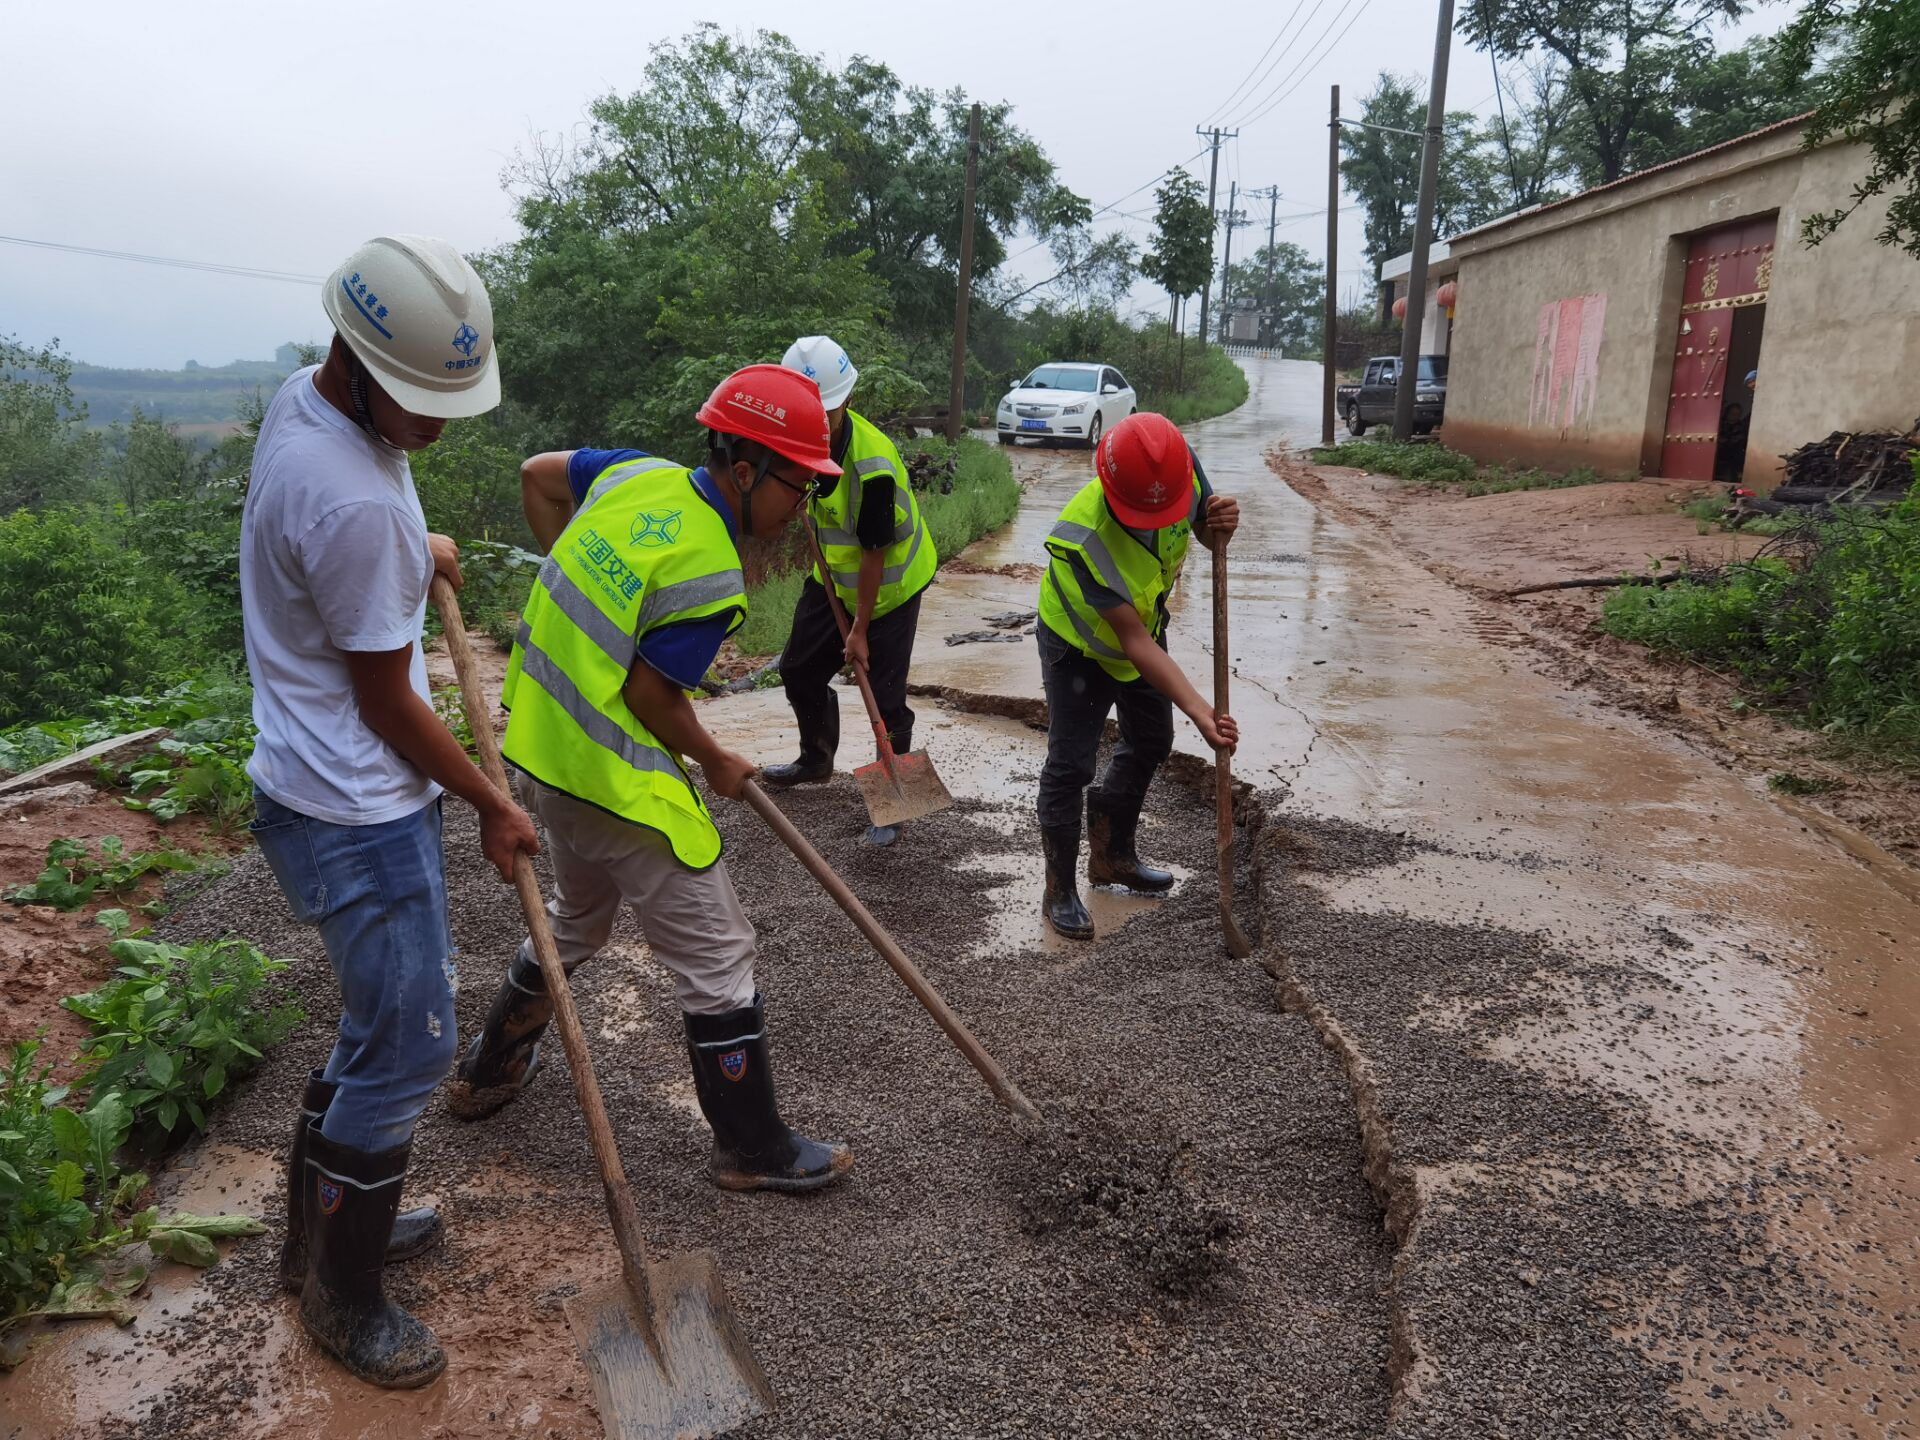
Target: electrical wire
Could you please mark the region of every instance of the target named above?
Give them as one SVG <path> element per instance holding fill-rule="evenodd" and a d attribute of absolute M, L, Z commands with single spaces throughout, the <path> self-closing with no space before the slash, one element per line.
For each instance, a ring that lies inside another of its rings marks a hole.
<path fill-rule="evenodd" d="M 1088 218 L 1089 222 L 1115 209 L 1121 204 L 1162 180 L 1175 170 L 1183 168 L 1208 152 L 1208 147 L 1204 147 L 1199 151 L 1176 165 L 1167 167 L 1125 194 L 1091 212 Z M 1001 262 L 1003 266 L 1047 246 L 1047 241 L 1041 240 L 1007 257 Z"/>
<path fill-rule="evenodd" d="M 1295 0 L 1294 8 L 1268 45 L 1239 83 L 1202 122 L 1202 128 L 1206 127 L 1218 116 L 1227 110 L 1244 89 L 1291 26 L 1294 18 L 1298 15 L 1304 0 Z M 1254 89 L 1261 82 L 1255 80 Z"/>
<path fill-rule="evenodd" d="M 1253 96 L 1267 81 L 1283 60 L 1297 48 L 1299 42 L 1321 9 L 1324 0 L 1314 0 L 1313 8 L 1306 13 L 1299 30 L 1286 47 L 1270 63 L 1239 103 L 1243 110 L 1261 103 Z M 1298 13 L 1299 7 L 1297 3 L 1295 13 Z M 1232 120 L 1229 125 L 1239 123 Z M 1285 83 L 1284 76 L 1280 83 Z"/>
<path fill-rule="evenodd" d="M 324 277 L 263 268 L 151 255 L 4 235 L 0 235 L 0 242 L 26 247 L 200 272 L 307 285 L 323 284 Z"/>
<path fill-rule="evenodd" d="M 1314 40 L 1304 45 L 1298 43 L 1305 35 L 1320 7 L 1316 4 L 1290 51 L 1295 57 L 1293 65 L 1262 96 L 1248 96 L 1239 107 L 1239 115 L 1244 116 L 1261 109 L 1295 77 L 1350 7 L 1353 0 L 1342 0 L 1325 27 Z M 1233 124 L 1243 123 L 1237 117 Z"/>
<path fill-rule="evenodd" d="M 1359 7 L 1339 34 L 1311 61 L 1293 84 L 1282 93 L 1275 95 L 1255 113 L 1244 117 L 1235 123 L 1243 127 L 1259 121 L 1288 98 L 1305 83 L 1359 21 L 1371 4 L 1371 0 L 1361 0 Z M 1338 21 L 1340 12 L 1336 12 L 1328 28 Z M 1321 32 L 1324 39 L 1327 32 Z"/>

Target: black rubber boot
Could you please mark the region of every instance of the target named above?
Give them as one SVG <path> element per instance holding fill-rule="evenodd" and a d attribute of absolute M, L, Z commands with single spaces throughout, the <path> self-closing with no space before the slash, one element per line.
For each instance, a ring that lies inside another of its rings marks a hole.
<path fill-rule="evenodd" d="M 305 1178 L 308 1124 L 317 1126 L 332 1101 L 337 1086 L 324 1080 L 319 1070 L 309 1071 L 289 1156 L 287 1194 L 287 1231 L 280 1258 L 281 1280 L 285 1289 L 297 1293 L 303 1288 L 308 1266 L 304 1218 L 305 1200 L 308 1188 Z M 411 1259 L 439 1242 L 445 1229 L 439 1215 L 430 1207 L 419 1207 L 398 1213 L 386 1254 L 388 1264 Z"/>
<path fill-rule="evenodd" d="M 887 826 L 869 826 L 864 837 L 864 843 L 874 848 L 886 848 L 894 844 L 899 837 L 901 826 L 896 824 Z"/>
<path fill-rule="evenodd" d="M 1142 801 L 1116 801 L 1093 789 L 1087 795 L 1089 853 L 1087 874 L 1091 883 L 1120 885 L 1139 892 L 1156 894 L 1168 891 L 1174 883 L 1174 876 L 1167 871 L 1143 865 L 1136 855 L 1136 840 Z"/>
<path fill-rule="evenodd" d="M 493 1114 L 512 1101 L 534 1077 L 540 1066 L 540 1042 L 552 1017 L 552 1006 L 538 963 L 524 945 L 511 962 L 481 1030 L 466 1049 L 447 1094 L 447 1109 L 457 1120 L 475 1121 Z"/>
<path fill-rule="evenodd" d="M 1075 876 L 1080 838 L 1078 825 L 1042 827 L 1043 848 L 1045 859 L 1044 918 L 1054 931 L 1066 939 L 1087 940 L 1094 937 L 1093 922 L 1078 894 Z"/>
<path fill-rule="evenodd" d="M 795 762 L 762 767 L 761 776 L 767 786 L 784 789 L 800 784 L 821 782 L 831 778 L 833 771 L 831 758 L 810 757 L 803 747 L 802 757 Z"/>
<path fill-rule="evenodd" d="M 360 1152 L 327 1140 L 316 1122 L 310 1124 L 307 1140 L 305 1220 L 309 1265 L 298 1311 L 308 1333 L 358 1379 L 389 1389 L 411 1389 L 429 1383 L 445 1370 L 446 1355 L 429 1327 L 385 1296 L 382 1281 L 386 1251 L 395 1221 L 410 1146 L 405 1144 L 381 1153 Z"/>
<path fill-rule="evenodd" d="M 816 1142 L 790 1129 L 780 1117 L 770 1068 L 762 999 L 757 994 L 752 1005 L 716 1016 L 683 1013 L 696 1092 L 715 1139 L 710 1171 L 716 1184 L 727 1190 L 770 1189 L 791 1192 L 814 1190 L 835 1183 L 853 1167 L 853 1154 L 846 1144 Z"/>

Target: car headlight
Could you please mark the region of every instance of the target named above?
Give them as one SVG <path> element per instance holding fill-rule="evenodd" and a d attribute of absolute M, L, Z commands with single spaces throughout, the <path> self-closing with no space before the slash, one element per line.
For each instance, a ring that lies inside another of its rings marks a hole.
<path fill-rule="evenodd" d="M 1003 399 L 998 406 L 1001 413 L 1011 413 L 1013 407 L 1010 399 Z"/>
<path fill-rule="evenodd" d="M 1076 415 L 1084 413 L 1088 407 L 1087 402 L 1081 402 L 1081 403 L 1064 407 L 1060 413 L 1064 416 Z"/>
<path fill-rule="evenodd" d="M 1421 393 L 1417 395 L 1417 403 L 1441 403 L 1444 399 L 1444 393 Z"/>

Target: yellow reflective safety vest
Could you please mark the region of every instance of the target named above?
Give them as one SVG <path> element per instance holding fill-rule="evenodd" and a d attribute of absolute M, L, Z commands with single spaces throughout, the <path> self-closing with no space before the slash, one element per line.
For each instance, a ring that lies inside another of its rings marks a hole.
<path fill-rule="evenodd" d="M 679 861 L 694 869 L 708 869 L 721 855 L 721 838 L 685 765 L 629 710 L 622 693 L 642 636 L 675 623 L 728 614 L 730 632 L 744 620 L 747 604 L 739 555 L 725 521 L 697 490 L 690 471 L 663 459 L 645 457 L 610 466 L 596 480 L 544 563 L 523 612 L 502 690 L 510 718 L 502 748 L 506 759 L 542 783 L 667 836 Z"/>
<path fill-rule="evenodd" d="M 1194 501 L 1186 518 L 1157 532 L 1159 553 L 1152 552 L 1122 525 L 1107 506 L 1098 478 L 1085 485 L 1065 507 L 1045 542 L 1051 558 L 1040 588 L 1039 619 L 1056 635 L 1124 683 L 1140 678 L 1140 671 L 1125 657 L 1113 628 L 1087 600 L 1069 557 L 1077 557 L 1100 583 L 1117 594 L 1128 597 L 1150 635 L 1157 640 L 1163 635 L 1167 616 L 1165 597 L 1180 574 L 1190 545 L 1195 517 L 1200 513 L 1200 485 L 1197 476 L 1193 480 Z"/>
<path fill-rule="evenodd" d="M 932 580 L 939 560 L 896 447 L 877 427 L 849 409 L 845 418 L 852 432 L 842 464 L 844 472 L 832 490 L 809 504 L 828 570 L 851 620 L 857 609 L 859 564 L 863 553 L 856 530 L 866 482 L 872 478 L 887 474 L 893 479 L 894 527 L 890 544 L 884 553 L 882 576 L 872 616 L 876 620 L 913 598 Z M 829 582 L 815 565 L 815 576 L 823 585 Z"/>

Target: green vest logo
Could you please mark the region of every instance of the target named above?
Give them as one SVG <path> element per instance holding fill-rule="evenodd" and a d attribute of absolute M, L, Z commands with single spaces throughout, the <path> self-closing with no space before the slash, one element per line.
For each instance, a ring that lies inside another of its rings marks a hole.
<path fill-rule="evenodd" d="M 682 511 L 644 511 L 635 517 L 630 528 L 630 541 L 636 545 L 651 548 L 675 544 L 679 538 L 683 524 Z"/>

